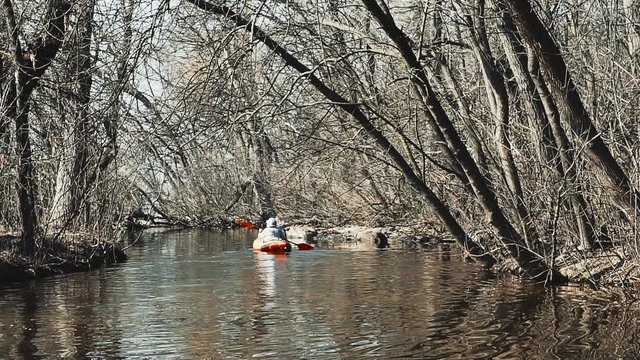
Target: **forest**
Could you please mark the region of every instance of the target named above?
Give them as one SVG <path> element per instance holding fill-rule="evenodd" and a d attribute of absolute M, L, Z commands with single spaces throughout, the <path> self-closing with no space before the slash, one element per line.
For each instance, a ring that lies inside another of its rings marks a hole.
<path fill-rule="evenodd" d="M 577 265 L 592 284 L 609 282 L 624 286 L 640 281 L 640 240 L 638 236 L 639 185 L 640 1 L 508 0 L 334 0 L 324 1 L 118 0 L 4 0 L 0 24 L 0 194 L 0 235 L 3 263 L 19 257 L 40 263 L 52 253 L 109 244 L 121 238 L 132 219 L 146 219 L 149 223 L 188 227 L 225 227 L 237 216 L 264 220 L 274 215 L 294 221 L 377 226 L 392 224 L 432 227 L 456 242 L 463 253 L 482 267 L 507 269 L 535 282 L 562 283 L 586 277 L 568 269 Z"/>

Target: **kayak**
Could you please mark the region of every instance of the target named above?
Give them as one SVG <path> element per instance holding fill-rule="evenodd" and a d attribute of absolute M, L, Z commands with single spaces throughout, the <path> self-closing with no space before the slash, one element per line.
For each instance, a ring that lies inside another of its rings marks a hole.
<path fill-rule="evenodd" d="M 271 252 L 276 253 L 280 253 L 291 252 L 292 248 L 290 243 L 284 240 L 271 238 L 270 239 L 258 238 L 253 242 L 253 249 L 257 251 Z"/>

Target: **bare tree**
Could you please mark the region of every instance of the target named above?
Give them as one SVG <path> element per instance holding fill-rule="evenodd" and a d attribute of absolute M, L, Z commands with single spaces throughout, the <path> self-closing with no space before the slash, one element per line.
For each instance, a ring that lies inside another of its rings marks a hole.
<path fill-rule="evenodd" d="M 30 136 L 30 128 L 28 119 L 31 103 L 31 96 L 41 77 L 50 65 L 60 48 L 65 32 L 65 17 L 70 8 L 69 4 L 62 0 L 51 0 L 47 2 L 46 19 L 46 25 L 41 34 L 35 34 L 30 42 L 24 45 L 20 39 L 20 33 L 13 5 L 10 0 L 4 0 L 3 5 L 6 25 L 11 45 L 12 67 L 15 77 L 7 91 L 7 99 L 3 111 L 9 119 L 14 120 L 16 131 L 16 151 L 18 158 L 18 197 L 22 226 L 23 252 L 28 255 L 32 255 L 35 250 L 36 239 L 39 228 L 37 205 L 38 196 L 33 163 Z"/>

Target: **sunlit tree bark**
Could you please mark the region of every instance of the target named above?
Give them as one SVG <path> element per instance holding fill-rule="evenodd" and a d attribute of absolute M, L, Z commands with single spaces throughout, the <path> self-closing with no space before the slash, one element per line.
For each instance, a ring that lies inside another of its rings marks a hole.
<path fill-rule="evenodd" d="M 50 211 L 50 224 L 55 228 L 66 228 L 84 211 L 83 223 L 87 224 L 89 220 L 87 197 L 87 178 L 89 171 L 89 149 L 91 145 L 90 134 L 92 127 L 90 120 L 90 106 L 93 71 L 91 51 L 92 43 L 95 0 L 90 0 L 79 3 L 75 35 L 72 42 L 73 52 L 70 56 L 73 85 L 64 101 L 62 93 L 57 101 L 62 102 L 63 118 L 72 118 L 72 123 L 68 125 L 61 121 L 61 132 L 55 141 L 56 154 L 59 161 L 56 179 L 55 191 Z M 67 103 L 69 108 L 64 108 Z"/>
<path fill-rule="evenodd" d="M 583 192 L 583 188 L 578 182 L 571 144 L 568 139 L 561 125 L 558 110 L 539 71 L 535 56 L 527 57 L 527 47 L 523 44 L 518 32 L 502 1 L 495 1 L 500 15 L 499 26 L 503 30 L 500 34 L 503 46 L 515 78 L 530 114 L 534 119 L 532 128 L 537 129 L 538 134 L 532 138 L 534 144 L 538 145 L 541 153 L 540 160 L 550 164 L 571 187 L 575 187 L 575 191 L 570 191 L 570 204 L 576 220 L 581 246 L 586 249 L 592 248 L 595 242 L 594 219 L 587 207 Z"/>
<path fill-rule="evenodd" d="M 475 14 L 466 16 L 467 22 L 471 29 L 471 45 L 482 73 L 490 111 L 494 119 L 495 127 L 495 145 L 499 158 L 501 170 L 505 179 L 516 209 L 523 225 L 525 243 L 531 248 L 531 243 L 536 242 L 538 238 L 538 234 L 530 217 L 517 167 L 513 155 L 509 121 L 509 98 L 503 77 L 496 67 L 495 60 L 492 53 L 486 31 L 484 18 L 486 17 L 484 0 L 476 0 L 473 6 Z"/>
<path fill-rule="evenodd" d="M 570 198 L 571 205 L 578 227 L 578 233 L 580 238 L 581 246 L 585 249 L 590 249 L 594 247 L 595 243 L 595 235 L 594 230 L 595 222 L 584 198 L 583 189 L 577 178 L 575 161 L 571 145 L 560 123 L 560 116 L 557 108 L 540 73 L 535 56 L 530 56 L 528 69 L 531 74 L 533 81 L 542 101 L 546 115 L 553 133 L 558 151 L 558 156 L 560 161 L 557 165 L 560 175 L 564 177 L 570 186 L 576 187 Z"/>

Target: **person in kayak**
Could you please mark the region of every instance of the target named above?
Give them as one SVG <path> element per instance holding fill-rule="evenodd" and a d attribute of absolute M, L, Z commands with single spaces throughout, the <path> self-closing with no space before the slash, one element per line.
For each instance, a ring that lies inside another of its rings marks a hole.
<path fill-rule="evenodd" d="M 286 240 L 287 238 L 286 234 L 283 228 L 278 227 L 277 219 L 272 217 L 266 221 L 266 228 L 260 231 L 258 237 L 266 239 L 275 238 Z"/>

